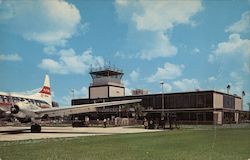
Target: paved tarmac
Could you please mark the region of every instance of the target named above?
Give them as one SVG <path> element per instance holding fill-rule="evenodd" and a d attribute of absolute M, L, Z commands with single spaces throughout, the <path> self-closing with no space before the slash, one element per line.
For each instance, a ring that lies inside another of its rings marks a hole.
<path fill-rule="evenodd" d="M 114 134 L 129 133 L 155 132 L 160 131 L 162 130 L 151 130 L 140 128 L 119 127 L 109 127 L 105 128 L 97 127 L 83 127 L 79 128 L 65 127 L 42 127 L 42 132 L 40 133 L 31 133 L 29 127 L 9 127 L 4 126 L 6 127 L 0 127 L 0 141 L 14 141 L 18 140 L 39 139 L 55 138 L 66 137 L 70 137 L 87 136 L 108 135 Z"/>

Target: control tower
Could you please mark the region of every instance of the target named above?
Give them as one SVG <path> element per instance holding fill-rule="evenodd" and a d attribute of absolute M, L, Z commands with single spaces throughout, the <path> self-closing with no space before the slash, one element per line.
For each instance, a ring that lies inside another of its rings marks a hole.
<path fill-rule="evenodd" d="M 89 75 L 90 74 L 92 78 L 92 83 L 90 83 L 89 90 L 89 99 L 105 98 L 114 97 L 125 96 L 125 89 L 124 85 L 121 81 L 122 77 L 124 74 L 121 70 L 114 67 L 108 66 L 103 66 L 105 67 L 97 68 L 91 68 Z"/>

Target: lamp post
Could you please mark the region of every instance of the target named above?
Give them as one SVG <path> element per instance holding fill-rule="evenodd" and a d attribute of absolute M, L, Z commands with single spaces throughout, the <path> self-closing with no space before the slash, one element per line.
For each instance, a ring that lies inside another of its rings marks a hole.
<path fill-rule="evenodd" d="M 161 116 L 161 120 L 164 120 L 164 90 L 163 85 L 164 87 L 164 83 L 162 80 L 160 83 L 162 87 L 162 109 Z"/>
<path fill-rule="evenodd" d="M 74 99 L 74 89 L 71 89 L 72 95 L 72 99 Z"/>
<path fill-rule="evenodd" d="M 74 99 L 74 89 L 71 89 L 72 95 L 72 99 Z M 73 121 L 72 122 L 73 125 L 75 119 L 75 115 L 73 113 L 72 118 Z M 72 100 L 71 102 L 72 104 L 70 105 L 74 105 Z"/>
<path fill-rule="evenodd" d="M 243 90 L 242 93 L 242 99 L 245 95 L 245 92 Z"/>
<path fill-rule="evenodd" d="M 230 88 L 232 86 L 228 85 L 227 86 L 227 94 L 229 94 Z"/>
<path fill-rule="evenodd" d="M 241 105 L 242 108 L 241 109 L 243 110 L 243 97 L 245 96 L 245 92 L 243 90 L 242 92 L 242 107 Z"/>

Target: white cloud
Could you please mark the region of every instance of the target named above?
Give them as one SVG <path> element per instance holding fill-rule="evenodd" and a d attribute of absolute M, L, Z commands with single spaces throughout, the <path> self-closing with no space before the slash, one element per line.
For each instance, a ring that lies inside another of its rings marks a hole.
<path fill-rule="evenodd" d="M 69 106 L 71 105 L 72 96 L 70 95 L 66 95 L 68 96 L 62 96 L 64 97 L 60 98 L 61 99 L 56 102 L 58 102 L 60 107 Z"/>
<path fill-rule="evenodd" d="M 74 93 L 74 98 L 87 98 L 88 96 L 88 88 L 83 86 L 83 87 L 78 90 L 77 89 L 73 89 Z"/>
<path fill-rule="evenodd" d="M 88 88 L 87 88 L 83 86 L 83 87 L 78 90 L 79 89 L 72 89 L 70 92 L 69 90 L 69 94 L 65 96 L 64 96 L 61 98 L 60 99 L 58 102 L 60 103 L 60 106 L 70 106 L 71 104 L 71 100 L 74 98 L 72 97 L 77 98 L 87 98 L 88 96 Z"/>
<path fill-rule="evenodd" d="M 130 2 L 126 0 L 117 0 L 115 1 L 117 5 L 121 6 L 125 6 L 129 5 Z"/>
<path fill-rule="evenodd" d="M 138 5 L 139 5 L 141 10 L 138 11 L 133 14 L 132 19 L 135 23 L 138 30 L 156 31 L 160 31 L 167 30 L 173 28 L 175 25 L 180 24 L 192 24 L 191 17 L 201 10 L 202 10 L 202 6 L 201 1 L 138 1 Z"/>
<path fill-rule="evenodd" d="M 213 63 L 215 60 L 215 56 L 213 54 L 209 54 L 208 58 L 208 62 Z"/>
<path fill-rule="evenodd" d="M 177 51 L 177 48 L 170 43 L 167 36 L 162 33 L 157 33 L 156 35 L 155 33 L 155 38 L 153 42 L 154 45 L 155 46 L 144 49 L 143 49 L 139 52 L 139 56 L 143 59 L 151 60 L 151 59 L 159 57 L 170 57 L 176 55 Z"/>
<path fill-rule="evenodd" d="M 41 63 L 40 62 L 39 67 L 43 69 L 48 70 L 52 73 L 65 74 L 67 74 L 66 68 L 65 70 L 62 65 L 56 61 L 55 61 L 51 59 L 43 59 Z"/>
<path fill-rule="evenodd" d="M 197 1 L 146 1 L 141 0 L 139 1 L 119 0 L 116 0 L 115 6 L 119 17 L 123 22 L 128 23 L 129 28 L 128 41 L 129 43 L 133 43 L 136 48 L 136 57 L 141 57 L 139 58 L 150 60 L 154 58 L 163 57 L 168 57 L 176 55 L 177 51 L 176 47 L 172 45 L 167 34 L 171 29 L 179 24 L 187 24 L 191 25 L 196 24 L 191 19 L 195 14 L 202 10 L 202 6 L 201 1 L 197 0 Z M 130 46 L 130 44 L 127 45 Z"/>
<path fill-rule="evenodd" d="M 19 92 L 12 92 L 10 93 L 17 94 L 26 95 L 30 95 L 38 93 L 42 88 L 35 88 L 37 89 L 30 90 Z"/>
<path fill-rule="evenodd" d="M 181 76 L 182 74 L 183 68 L 184 70 L 184 65 L 177 65 L 169 63 L 165 63 L 163 67 L 163 68 L 158 67 L 156 73 L 152 75 L 147 79 L 149 83 L 150 82 L 155 82 L 159 81 L 160 82 L 161 80 L 165 80 L 174 79 Z"/>
<path fill-rule="evenodd" d="M 25 91 L 17 92 L 12 92 L 9 94 L 13 94 L 26 95 L 32 95 L 37 93 L 41 91 L 42 87 L 41 87 L 34 89 Z M 55 96 L 53 91 L 51 91 L 52 98 Z"/>
<path fill-rule="evenodd" d="M 243 71 L 244 71 L 249 74 L 250 74 L 250 66 L 249 62 L 245 62 L 243 67 Z"/>
<path fill-rule="evenodd" d="M 53 46 L 46 46 L 48 47 L 44 47 L 43 52 L 49 55 L 51 55 L 57 53 L 57 49 Z"/>
<path fill-rule="evenodd" d="M 7 3 L 5 3 L 1 0 L 0 3 L 0 21 L 11 19 L 14 15 L 14 12 L 11 4 Z"/>
<path fill-rule="evenodd" d="M 163 86 L 164 92 L 171 92 L 172 90 L 172 86 L 170 84 L 166 83 L 165 82 Z"/>
<path fill-rule="evenodd" d="M 193 91 L 200 88 L 199 81 L 196 79 L 183 79 L 181 80 L 175 81 L 174 80 L 173 85 L 182 91 Z"/>
<path fill-rule="evenodd" d="M 61 56 L 60 57 L 58 61 L 56 61 L 52 59 L 43 59 L 41 63 L 38 66 L 43 69 L 46 70 L 47 70 L 51 73 L 60 74 L 84 74 L 88 72 L 90 68 L 91 65 L 96 66 L 102 66 L 104 65 L 104 61 L 102 57 L 92 55 L 92 51 L 93 50 L 89 49 L 85 51 L 81 54 L 76 54 L 74 50 L 72 49 L 68 49 L 66 50 L 62 50 L 57 53 Z"/>
<path fill-rule="evenodd" d="M 118 57 L 124 59 L 129 59 L 136 58 L 136 55 L 123 53 L 118 51 L 113 55 L 116 57 Z"/>
<path fill-rule="evenodd" d="M 125 87 L 125 95 L 127 96 L 128 95 L 132 95 L 132 88 L 128 87 L 130 86 L 130 84 L 129 80 L 125 80 L 127 79 L 123 80 L 123 83 Z"/>
<path fill-rule="evenodd" d="M 246 33 L 250 32 L 250 11 L 248 11 L 246 12 L 241 15 L 241 19 L 230 26 L 225 30 L 226 32 L 235 33 Z"/>
<path fill-rule="evenodd" d="M 233 65 L 238 64 L 238 66 L 242 66 L 242 68 L 240 67 L 236 67 L 239 68 L 237 71 L 232 71 L 229 75 L 231 76 L 227 78 L 231 81 L 231 94 L 236 94 L 240 96 L 243 90 L 247 93 L 249 93 L 249 81 L 250 65 L 249 61 L 250 57 L 250 40 L 248 39 L 242 39 L 239 34 L 245 33 L 249 33 L 250 31 L 250 11 L 247 11 L 241 15 L 241 19 L 225 29 L 226 32 L 232 33 L 234 33 L 229 36 L 229 40 L 227 42 L 223 42 L 219 43 L 217 47 L 214 51 L 216 58 L 221 60 L 221 54 L 225 57 L 232 58 L 228 60 L 234 61 L 232 65 L 231 63 L 230 66 L 226 66 L 227 68 Z M 249 101 L 250 97 L 248 94 L 243 99 Z M 247 107 L 246 102 L 244 102 L 244 107 Z"/>
<path fill-rule="evenodd" d="M 241 73 L 239 72 L 244 71 L 238 76 L 243 76 L 246 80 L 248 77 L 244 75 L 244 72 L 248 73 L 248 67 L 250 56 L 250 40 L 248 39 L 242 39 L 239 34 L 230 34 L 227 41 L 218 43 L 216 46 L 213 50 L 213 54 L 209 54 L 209 62 L 213 62 L 216 61 L 220 62 L 219 75 L 221 75 L 223 71 L 226 72 L 229 70 L 236 70 L 234 69 L 239 68 L 241 69 L 236 72 Z"/>
<path fill-rule="evenodd" d="M 208 81 L 211 82 L 215 81 L 217 79 L 213 76 L 212 76 L 208 78 Z"/>
<path fill-rule="evenodd" d="M 210 76 L 209 78 L 208 76 L 208 81 L 211 82 L 216 81 L 216 78 L 214 76 Z"/>
<path fill-rule="evenodd" d="M 230 77 L 233 83 L 231 85 L 231 92 L 232 94 L 236 94 L 240 96 L 241 96 L 241 93 L 244 89 L 244 83 L 242 78 L 238 73 L 233 71 L 233 72 L 230 73 Z"/>
<path fill-rule="evenodd" d="M 74 5 L 62 0 L 39 0 L 35 1 L 25 1 L 25 3 L 20 1 L 2 1 L 1 8 L 2 8 L 2 12 L 5 11 L 5 18 L 0 17 L 2 19 L 1 23 L 9 24 L 9 29 L 15 33 L 22 35 L 26 40 L 36 41 L 45 45 L 64 45 L 66 41 L 74 35 L 77 31 L 78 27 L 81 27 L 81 17 L 78 9 Z M 9 14 L 11 16 L 6 16 Z"/>
<path fill-rule="evenodd" d="M 138 80 L 140 73 L 139 74 L 139 69 L 135 70 L 133 70 L 129 75 L 131 80 L 134 81 Z"/>
<path fill-rule="evenodd" d="M 0 54 L 0 61 L 20 61 L 23 59 L 18 55 L 20 54 Z"/>
<path fill-rule="evenodd" d="M 230 75 L 230 77 L 236 80 L 240 80 L 240 78 L 236 72 L 231 72 Z"/>
<path fill-rule="evenodd" d="M 243 76 L 239 73 L 235 71 L 234 71 L 230 73 L 230 78 L 232 81 L 233 82 L 229 84 L 231 85 L 230 92 L 232 94 L 237 94 L 238 96 L 242 96 L 242 91 L 246 92 L 245 93 L 244 100 L 244 104 L 243 106 L 244 110 L 247 110 L 248 106 L 247 107 L 247 102 L 250 102 L 249 100 L 250 100 L 249 83 L 249 78 L 247 79 L 244 78 L 246 77 L 241 77 Z"/>
<path fill-rule="evenodd" d="M 223 42 L 219 43 L 217 47 L 214 51 L 214 52 L 216 55 L 231 54 L 236 54 L 240 55 L 241 54 L 246 55 L 250 55 L 250 40 L 246 39 L 241 39 L 240 35 L 238 34 L 232 34 L 229 36 L 229 40 L 227 42 Z"/>
<path fill-rule="evenodd" d="M 193 54 L 197 54 L 200 53 L 200 49 L 196 48 L 194 48 L 192 52 Z"/>
<path fill-rule="evenodd" d="M 127 80 L 123 80 L 122 82 L 125 86 L 125 87 L 130 85 L 130 82 Z"/>
<path fill-rule="evenodd" d="M 227 88 L 226 90 L 227 85 L 230 85 L 230 94 L 234 95 L 235 94 L 239 96 L 241 96 L 243 90 L 246 94 L 247 95 L 243 98 L 245 99 L 249 99 L 250 97 L 248 93 L 249 93 L 249 77 L 244 76 L 244 74 L 238 70 L 237 71 L 233 71 L 226 75 L 225 76 L 225 80 L 223 84 L 224 85 L 219 85 L 221 86 L 216 88 L 220 88 L 217 90 L 225 93 L 227 92 Z M 246 104 L 244 101 L 244 106 L 246 106 Z M 218 84 L 220 80 L 218 78 Z M 225 87 L 221 88 L 219 87 L 223 86 Z"/>
<path fill-rule="evenodd" d="M 127 96 L 132 95 L 132 89 L 127 87 L 125 89 L 125 95 Z"/>

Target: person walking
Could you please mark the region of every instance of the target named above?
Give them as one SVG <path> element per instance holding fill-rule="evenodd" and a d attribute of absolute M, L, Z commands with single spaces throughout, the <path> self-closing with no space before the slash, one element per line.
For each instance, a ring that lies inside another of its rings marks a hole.
<path fill-rule="evenodd" d="M 144 118 L 143 124 L 145 129 L 148 129 L 148 122 L 146 118 Z"/>
<path fill-rule="evenodd" d="M 106 128 L 107 122 L 106 118 L 105 117 L 103 121 L 104 123 L 104 128 Z"/>

